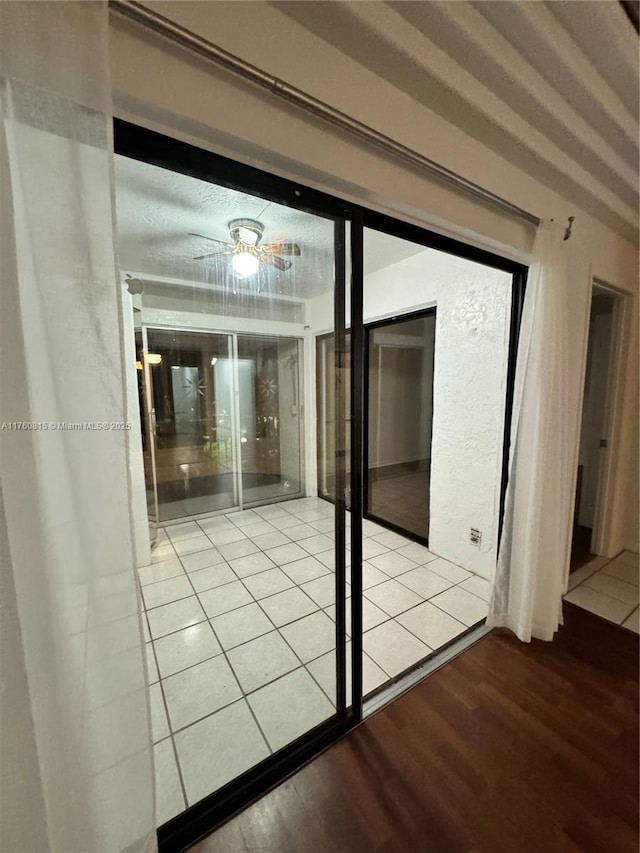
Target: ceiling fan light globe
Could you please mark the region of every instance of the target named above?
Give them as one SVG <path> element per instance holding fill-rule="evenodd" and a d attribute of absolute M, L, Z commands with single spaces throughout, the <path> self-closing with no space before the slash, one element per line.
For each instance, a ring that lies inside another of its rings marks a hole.
<path fill-rule="evenodd" d="M 255 246 L 259 239 L 260 235 L 255 231 L 245 227 L 241 227 L 237 229 L 238 231 L 238 236 L 241 241 L 247 245 L 251 246 Z"/>
<path fill-rule="evenodd" d="M 246 252 L 240 252 L 233 255 L 232 262 L 234 270 L 239 276 L 246 277 L 254 274 L 258 271 L 259 265 L 259 259 L 253 254 Z"/>

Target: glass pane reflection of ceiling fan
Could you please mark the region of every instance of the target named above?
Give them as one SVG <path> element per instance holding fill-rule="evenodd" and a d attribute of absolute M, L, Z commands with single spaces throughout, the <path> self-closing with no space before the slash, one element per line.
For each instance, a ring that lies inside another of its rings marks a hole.
<path fill-rule="evenodd" d="M 261 264 L 266 264 L 282 271 L 288 270 L 292 265 L 292 261 L 285 259 L 281 255 L 300 256 L 301 252 L 300 247 L 295 243 L 278 240 L 265 244 L 261 243 L 264 232 L 264 225 L 255 219 L 240 218 L 229 221 L 230 243 L 204 235 L 191 233 L 189 235 L 213 242 L 225 247 L 215 252 L 196 256 L 193 260 L 204 260 L 218 256 L 231 255 L 234 272 L 241 278 L 249 277 L 257 272 Z"/>

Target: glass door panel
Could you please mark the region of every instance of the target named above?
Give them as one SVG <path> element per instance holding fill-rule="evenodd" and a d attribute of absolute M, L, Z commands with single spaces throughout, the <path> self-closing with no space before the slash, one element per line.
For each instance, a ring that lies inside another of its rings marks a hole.
<path fill-rule="evenodd" d="M 238 502 L 236 448 L 234 439 L 235 421 L 233 406 L 234 375 L 230 336 L 169 330 L 147 329 L 147 351 L 144 356 L 150 372 L 153 397 L 152 426 L 154 438 L 156 481 L 159 522 L 235 507 Z"/>
<path fill-rule="evenodd" d="M 368 448 L 366 464 L 368 486 L 366 513 L 370 516 L 426 542 L 429 532 L 429 493 L 433 407 L 433 377 L 435 334 L 435 309 L 425 316 L 379 324 L 368 329 Z"/>
<path fill-rule="evenodd" d="M 243 505 L 302 494 L 300 371 L 300 341 L 282 337 L 237 336 L 237 373 L 239 408 L 239 442 L 241 458 L 241 477 Z"/>
<path fill-rule="evenodd" d="M 167 523 L 166 533 L 193 580 L 194 594 L 185 606 L 209 619 L 162 636 L 153 595 L 143 596 L 153 642 L 178 655 L 196 641 L 208 655 L 184 672 L 160 673 L 182 792 L 159 790 L 159 800 L 185 800 L 159 819 L 165 821 L 225 787 L 222 802 L 239 776 L 277 766 L 275 756 L 291 748 L 289 761 L 347 726 L 345 514 L 342 502 L 336 507 L 320 499 L 304 477 L 302 427 L 305 413 L 312 417 L 314 399 L 304 398 L 303 353 L 320 330 L 344 339 L 346 225 L 340 215 L 311 213 L 299 190 L 285 193 L 299 208 L 251 191 L 211 182 L 218 161 L 202 166 L 208 156 L 202 151 L 180 171 L 125 157 L 116 156 L 116 193 L 121 264 L 135 276 L 148 342 L 142 358 L 147 374 L 149 460 L 156 477 L 159 524 L 196 516 L 197 523 L 180 530 Z M 347 354 L 340 354 L 340 367 L 326 393 L 338 427 L 344 423 L 343 390 L 349 383 Z M 345 448 L 338 428 L 322 460 L 337 483 L 344 483 Z M 199 700 L 191 708 L 175 685 L 184 677 Z M 168 318 L 177 328 L 159 328 L 148 318 Z M 202 519 L 202 515 L 228 511 L 223 517 Z M 220 556 L 227 564 L 205 562 Z"/>

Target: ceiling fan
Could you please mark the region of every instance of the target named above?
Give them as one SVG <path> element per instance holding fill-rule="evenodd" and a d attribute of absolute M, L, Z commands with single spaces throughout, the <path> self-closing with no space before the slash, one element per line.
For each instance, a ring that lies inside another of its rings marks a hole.
<path fill-rule="evenodd" d="M 196 256 L 193 260 L 201 260 L 223 255 L 231 255 L 234 271 L 241 277 L 247 277 L 257 272 L 261 263 L 265 263 L 283 271 L 289 269 L 293 263 L 280 255 L 300 256 L 301 252 L 300 248 L 296 243 L 277 241 L 265 244 L 261 244 L 264 228 L 263 224 L 256 220 L 245 218 L 232 219 L 228 224 L 231 242 L 227 242 L 199 234 L 190 233 L 190 235 L 211 241 L 220 244 L 226 248 L 207 254 Z"/>

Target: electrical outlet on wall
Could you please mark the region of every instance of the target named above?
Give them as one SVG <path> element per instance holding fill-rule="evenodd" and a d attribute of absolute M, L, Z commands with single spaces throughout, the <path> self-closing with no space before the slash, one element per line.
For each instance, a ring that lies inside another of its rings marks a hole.
<path fill-rule="evenodd" d="M 470 532 L 469 541 L 478 547 L 481 545 L 482 537 L 482 532 L 475 528 L 470 528 Z"/>

